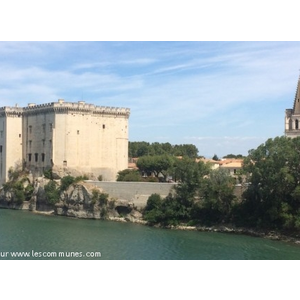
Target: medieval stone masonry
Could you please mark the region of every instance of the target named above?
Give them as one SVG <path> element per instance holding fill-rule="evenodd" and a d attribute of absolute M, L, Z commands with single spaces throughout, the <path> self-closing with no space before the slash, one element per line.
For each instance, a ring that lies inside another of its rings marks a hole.
<path fill-rule="evenodd" d="M 286 109 L 285 114 L 285 135 L 288 137 L 294 138 L 295 137 L 300 136 L 300 78 L 299 76 L 294 102 L 293 109 Z"/>
<path fill-rule="evenodd" d="M 86 175 L 96 179 L 100 174 L 104 180 L 114 181 L 118 171 L 126 169 L 128 165 L 128 121 L 131 110 L 127 108 L 107 107 L 97 106 L 80 101 L 78 103 L 68 102 L 61 99 L 56 102 L 39 105 L 30 104 L 26 107 L 0 107 L 0 185 L 8 179 L 8 171 L 10 167 L 24 166 L 32 172 L 33 176 L 41 176 L 45 170 L 52 168 L 57 174 Z"/>

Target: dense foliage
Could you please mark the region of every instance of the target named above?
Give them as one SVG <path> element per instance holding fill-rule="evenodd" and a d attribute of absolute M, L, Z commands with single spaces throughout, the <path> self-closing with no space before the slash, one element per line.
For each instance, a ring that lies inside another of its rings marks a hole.
<path fill-rule="evenodd" d="M 165 199 L 161 199 L 159 195 L 151 195 L 148 200 L 144 213 L 144 218 L 151 224 L 160 223 L 166 225 L 175 225 L 181 222 L 187 222 L 209 224 L 213 222 L 223 222 L 231 220 L 232 208 L 235 203 L 235 196 L 233 195 L 234 183 L 230 175 L 225 170 L 210 170 L 209 166 L 201 162 L 198 163 L 193 160 L 187 159 L 177 162 L 176 169 L 177 175 L 180 182 L 175 188 L 174 193 L 168 195 Z"/>
<path fill-rule="evenodd" d="M 169 143 L 157 143 L 159 142 L 151 143 L 146 142 L 129 142 L 129 157 L 155 156 L 160 155 L 166 155 L 166 154 L 174 156 L 186 156 L 192 158 L 196 158 L 198 155 L 198 150 L 196 146 L 191 144 L 172 145 Z"/>
<path fill-rule="evenodd" d="M 132 181 L 137 182 L 142 181 L 142 178 L 140 172 L 138 170 L 134 170 L 126 169 L 125 170 L 119 171 L 117 177 L 117 181 Z"/>
<path fill-rule="evenodd" d="M 24 200 L 25 201 L 31 200 L 30 199 L 33 193 L 34 188 L 33 186 L 29 181 L 27 177 L 28 173 L 18 168 L 14 169 L 10 168 L 8 172 L 8 174 L 9 180 L 5 183 L 3 184 L 3 188 L 5 192 L 9 191 L 12 192 L 12 201 L 16 203 L 17 204 L 22 204 Z"/>
<path fill-rule="evenodd" d="M 58 187 L 57 186 L 56 182 L 51 180 L 44 186 L 45 193 L 47 201 L 49 204 L 53 205 L 58 202 L 59 202 L 60 191 Z"/>
<path fill-rule="evenodd" d="M 269 139 L 255 150 L 249 151 L 249 155 L 244 162 L 244 170 L 250 175 L 249 180 L 251 183 L 244 195 L 244 200 L 238 212 L 241 219 L 240 222 L 251 226 L 265 227 L 279 229 L 300 229 L 300 138 L 291 139 L 284 137 L 277 137 L 274 139 Z"/>
<path fill-rule="evenodd" d="M 182 161 L 175 163 L 174 168 L 180 181 L 174 192 L 164 199 L 153 194 L 149 199 L 144 214 L 145 219 L 151 224 L 160 223 L 165 225 L 183 222 L 191 224 L 206 224 L 213 225 L 225 223 L 230 223 L 239 226 L 255 227 L 260 229 L 298 231 L 300 227 L 300 138 L 291 139 L 284 137 L 279 137 L 268 140 L 256 149 L 249 151 L 249 155 L 244 160 L 243 172 L 247 175 L 246 184 L 248 186 L 239 202 L 234 195 L 234 181 L 225 170 L 220 169 L 214 170 L 207 170 L 204 165 L 190 161 Z"/>

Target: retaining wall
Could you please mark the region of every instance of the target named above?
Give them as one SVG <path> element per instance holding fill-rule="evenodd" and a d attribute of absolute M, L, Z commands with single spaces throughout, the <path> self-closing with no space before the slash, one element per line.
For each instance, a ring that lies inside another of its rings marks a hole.
<path fill-rule="evenodd" d="M 150 195 L 155 193 L 161 195 L 162 198 L 166 197 L 174 186 L 174 183 L 162 183 L 140 182 L 116 182 L 94 181 L 88 180 L 85 182 L 89 182 L 103 189 L 105 193 L 109 194 L 110 197 L 115 198 L 121 200 L 127 200 L 131 202 L 136 206 L 140 208 L 145 206 Z"/>

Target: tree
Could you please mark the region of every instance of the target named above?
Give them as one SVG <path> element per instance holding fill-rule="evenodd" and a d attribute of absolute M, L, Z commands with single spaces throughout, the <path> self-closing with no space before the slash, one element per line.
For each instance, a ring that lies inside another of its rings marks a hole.
<path fill-rule="evenodd" d="M 213 155 L 212 160 L 219 161 L 219 159 L 217 155 L 215 153 L 214 156 Z"/>
<path fill-rule="evenodd" d="M 250 150 L 248 156 L 244 161 L 244 171 L 248 173 L 250 185 L 244 194 L 244 200 L 241 206 L 239 213 L 242 217 L 242 221 L 248 225 L 279 229 L 283 228 L 290 229 L 300 228 L 300 191 L 299 187 L 300 179 L 300 138 L 291 139 L 284 137 L 277 137 L 274 139 L 269 139 L 255 150 Z"/>
<path fill-rule="evenodd" d="M 205 178 L 202 187 L 200 195 L 200 201 L 194 206 L 193 217 L 205 223 L 215 223 L 226 222 L 230 221 L 231 217 L 231 212 L 232 208 L 235 203 L 234 188 L 235 184 L 235 180 L 230 175 L 228 171 L 224 169 L 217 169 L 215 170 L 211 170 L 208 177 Z"/>
<path fill-rule="evenodd" d="M 137 181 L 137 182 L 142 180 L 140 173 L 136 170 L 124 169 L 126 170 L 119 171 L 117 177 L 117 181 Z"/>
<path fill-rule="evenodd" d="M 172 168 L 174 161 L 173 157 L 168 155 L 157 155 L 155 156 L 144 156 L 139 158 L 137 162 L 137 166 L 139 170 L 149 175 L 154 174 L 157 178 L 161 173 L 165 178 L 169 169 Z"/>

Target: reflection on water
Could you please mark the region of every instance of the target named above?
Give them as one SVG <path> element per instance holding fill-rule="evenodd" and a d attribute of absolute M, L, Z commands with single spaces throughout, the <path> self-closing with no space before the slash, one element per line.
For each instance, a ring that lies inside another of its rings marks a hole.
<path fill-rule="evenodd" d="M 75 219 L 63 217 L 40 215 L 25 211 L 20 211 L 0 209 L 0 259 L 15 259 L 11 253 L 16 252 L 28 253 L 28 257 L 23 259 L 82 259 L 127 260 L 137 259 L 142 260 L 191 260 L 195 259 L 199 260 L 220 259 L 225 260 L 232 259 L 244 260 L 249 259 L 253 260 L 270 259 L 300 259 L 300 247 L 292 244 L 247 236 L 217 233 L 181 231 L 154 228 L 136 224 L 107 221 Z M 46 254 L 50 257 L 42 257 Z"/>

